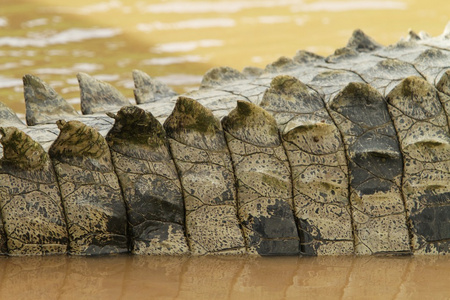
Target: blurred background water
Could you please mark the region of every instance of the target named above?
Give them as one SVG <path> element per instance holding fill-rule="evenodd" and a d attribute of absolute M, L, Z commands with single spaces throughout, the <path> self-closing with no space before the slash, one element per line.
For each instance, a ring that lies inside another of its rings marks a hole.
<path fill-rule="evenodd" d="M 79 109 L 79 91 L 75 73 L 84 72 L 111 83 L 128 97 L 133 99 L 131 70 L 140 69 L 171 86 L 180 93 L 197 87 L 203 74 L 212 67 L 229 66 L 240 70 L 248 65 L 262 67 L 282 56 L 292 57 L 301 48 L 324 56 L 332 54 L 336 48 L 345 46 L 354 29 L 359 28 L 385 46 L 394 43 L 407 34 L 409 29 L 419 32 L 423 30 L 434 36 L 439 35 L 450 18 L 450 0 L 339 0 L 230 0 L 224 1 L 176 0 L 108 0 L 104 1 L 80 0 L 0 0 L 0 100 L 17 112 L 24 113 L 22 75 L 29 73 L 39 76 L 48 83 L 67 100 Z"/>

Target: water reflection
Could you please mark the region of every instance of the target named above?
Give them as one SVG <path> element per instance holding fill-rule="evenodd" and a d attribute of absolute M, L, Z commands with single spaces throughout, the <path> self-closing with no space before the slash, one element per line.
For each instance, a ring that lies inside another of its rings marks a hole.
<path fill-rule="evenodd" d="M 9 257 L 0 259 L 0 299 L 7 299 L 303 299 L 424 299 L 448 299 L 450 291 L 448 287 L 450 280 L 450 259 L 446 257 L 330 257 L 305 258 L 283 257 L 266 258 L 248 257 L 161 257 L 135 256 L 116 256 L 96 258 L 70 257 Z"/>

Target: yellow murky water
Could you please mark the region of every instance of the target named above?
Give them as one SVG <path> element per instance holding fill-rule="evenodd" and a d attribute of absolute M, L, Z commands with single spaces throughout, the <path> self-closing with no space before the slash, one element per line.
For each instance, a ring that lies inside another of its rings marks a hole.
<path fill-rule="evenodd" d="M 280 257 L 276 258 L 222 257 L 172 257 L 120 256 L 118 257 L 84 258 L 76 257 L 46 257 L 6 258 L 0 259 L 0 299 L 197 299 L 258 299 L 263 300 L 294 299 L 450 299 L 450 259 L 446 257 L 335 257 L 305 258 Z"/>
<path fill-rule="evenodd" d="M 79 94 L 76 72 L 85 72 L 111 83 L 122 91 L 128 98 L 133 98 L 131 69 L 140 69 L 172 86 L 179 92 L 196 87 L 204 73 L 211 67 L 225 65 L 240 69 L 248 65 L 262 67 L 283 55 L 292 57 L 299 48 L 329 56 L 336 48 L 344 47 L 354 28 L 360 28 L 384 45 L 393 44 L 411 28 L 416 31 L 424 30 L 434 36 L 440 34 L 450 19 L 450 0 L 403 0 L 379 1 L 371 0 L 311 1 L 303 0 L 163 1 L 115 0 L 107 1 L 0 0 L 0 100 L 20 113 L 24 113 L 21 76 L 28 73 L 37 75 L 49 83 L 61 95 L 77 107 Z M 89 259 L 73 257 L 0 258 L 0 299 L 366 299 L 450 299 L 450 261 L 449 257 L 381 258 L 377 257 L 273 258 L 232 258 L 226 257 L 180 258 L 119 256 Z"/>
<path fill-rule="evenodd" d="M 440 34 L 450 19 L 450 1 L 446 0 L 266 0 L 226 0 L 221 1 L 193 0 L 148 1 L 138 0 L 106 0 L 102 1 L 82 0 L 0 0 L 0 100 L 22 114 L 24 110 L 21 78 L 26 72 L 37 75 L 49 83 L 65 98 L 78 107 L 79 91 L 76 76 L 76 72 L 85 72 L 111 83 L 117 87 L 129 98 L 133 98 L 131 74 L 132 69 L 140 69 L 169 84 L 179 92 L 198 86 L 202 76 L 210 67 L 225 65 L 240 69 L 248 65 L 262 67 L 283 55 L 292 57 L 298 49 L 305 49 L 323 55 L 329 55 L 337 48 L 344 46 L 354 29 L 360 28 L 379 42 L 386 45 L 394 43 L 407 33 L 410 28 L 416 31 L 424 30 L 434 36 Z"/>

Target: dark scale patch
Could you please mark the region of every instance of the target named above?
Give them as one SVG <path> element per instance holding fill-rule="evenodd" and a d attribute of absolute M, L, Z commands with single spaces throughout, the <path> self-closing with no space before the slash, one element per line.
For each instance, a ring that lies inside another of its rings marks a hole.
<path fill-rule="evenodd" d="M 168 145 L 163 127 L 151 114 L 137 107 L 129 106 L 121 109 L 116 115 L 108 114 L 115 119 L 115 124 L 106 137 L 111 150 L 112 159 L 123 193 L 125 202 L 127 207 L 128 227 L 131 237 L 132 252 L 136 254 L 149 254 L 178 255 L 188 253 L 188 245 L 184 234 L 185 214 L 181 188 L 176 169 L 169 153 Z"/>
<path fill-rule="evenodd" d="M 231 112 L 223 121 L 226 137 L 233 161 L 236 179 L 238 180 L 238 214 L 244 230 L 244 234 L 249 252 L 261 255 L 295 255 L 300 253 L 300 246 L 297 226 L 294 219 L 292 197 L 292 189 L 289 164 L 280 140 L 275 121 L 271 115 L 256 105 L 246 102 L 238 102 L 237 108 Z"/>
<path fill-rule="evenodd" d="M 355 253 L 360 254 L 368 254 L 388 252 L 409 252 L 410 244 L 405 209 L 401 189 L 401 181 L 403 169 L 402 155 L 399 150 L 397 137 L 387 110 L 385 100 L 374 88 L 366 84 L 356 83 L 350 83 L 329 103 L 330 113 L 342 134 L 349 161 L 350 189 L 350 198 L 353 214 L 353 221 L 355 240 Z"/>
<path fill-rule="evenodd" d="M 352 229 L 348 193 L 347 165 L 343 144 L 339 132 L 327 113 L 320 95 L 310 89 L 295 78 L 286 75 L 274 77 L 270 88 L 265 92 L 261 105 L 272 113 L 276 119 L 281 132 L 282 141 L 289 161 L 292 173 L 293 195 L 295 215 L 300 236 L 302 254 L 309 255 L 326 255 L 349 254 L 353 253 Z"/>

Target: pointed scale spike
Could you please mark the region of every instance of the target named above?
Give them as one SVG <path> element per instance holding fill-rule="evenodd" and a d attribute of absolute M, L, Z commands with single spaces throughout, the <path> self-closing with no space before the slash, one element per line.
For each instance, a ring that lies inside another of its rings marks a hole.
<path fill-rule="evenodd" d="M 8 238 L 8 249 L 10 255 L 63 254 L 67 252 L 68 237 L 66 223 L 58 185 L 51 161 L 41 145 L 33 140 L 25 133 L 14 127 L 0 128 L 0 132 L 3 136 L 0 140 L 4 148 L 4 156 L 0 161 L 0 191 L 0 205 L 6 234 Z M 6 182 L 10 183 L 1 187 Z"/>
<path fill-rule="evenodd" d="M 128 223 L 128 229 L 131 234 L 132 253 L 137 254 L 170 255 L 178 255 L 187 254 L 189 250 L 185 235 L 185 213 L 181 187 L 176 168 L 169 151 L 165 132 L 162 126 L 151 114 L 136 106 L 127 106 L 120 109 L 114 117 L 115 122 L 113 127 L 106 136 L 111 152 L 112 160 L 119 179 L 127 207 Z"/>
<path fill-rule="evenodd" d="M 205 73 L 201 83 L 201 88 L 209 88 L 227 83 L 230 83 L 234 81 L 246 79 L 245 75 L 239 71 L 230 67 L 217 67 L 211 69 Z"/>
<path fill-rule="evenodd" d="M 343 47 L 335 50 L 334 54 L 331 55 L 325 58 L 326 63 L 335 63 L 344 60 L 349 60 L 349 59 L 358 57 L 359 53 L 358 51 L 352 48 L 347 47 Z"/>
<path fill-rule="evenodd" d="M 81 110 L 83 114 L 91 114 L 116 110 L 120 107 L 130 105 L 130 102 L 115 88 L 110 84 L 94 78 L 84 73 L 78 73 L 77 78 L 79 82 L 80 90 Z"/>
<path fill-rule="evenodd" d="M 66 122 L 61 120 L 56 123 L 60 129 L 60 134 L 49 149 L 49 155 L 52 160 L 57 176 L 66 213 L 69 237 L 69 250 L 71 254 L 84 255 L 96 255 L 128 252 L 127 223 L 126 209 L 119 183 L 112 164 L 110 150 L 103 136 L 96 130 L 78 121 L 72 121 Z"/>
<path fill-rule="evenodd" d="M 135 99 L 137 104 L 141 104 L 145 103 L 156 102 L 163 98 L 172 97 L 178 94 L 165 84 L 151 77 L 147 74 L 139 70 L 133 70 L 132 73 L 135 87 L 134 91 Z"/>
<path fill-rule="evenodd" d="M 309 63 L 317 61 L 323 61 L 324 57 L 308 51 L 302 50 L 298 50 L 293 58 L 293 61 L 300 64 L 305 63 Z"/>
<path fill-rule="evenodd" d="M 275 61 L 269 64 L 265 67 L 265 72 L 272 73 L 276 73 L 284 71 L 294 67 L 298 65 L 294 60 L 290 58 L 285 56 L 281 56 Z"/>
<path fill-rule="evenodd" d="M 421 37 L 414 31 L 410 29 L 408 32 L 408 35 L 406 39 L 408 41 L 417 41 L 421 40 Z"/>
<path fill-rule="evenodd" d="M 52 88 L 46 83 L 39 78 L 32 75 L 28 74 L 23 77 L 24 91 L 24 95 L 26 107 L 26 121 L 29 126 L 33 126 L 39 124 L 52 124 L 56 121 L 62 118 L 67 119 L 72 119 L 78 116 L 78 114 L 74 108 L 69 104 Z"/>
<path fill-rule="evenodd" d="M 1 102 L 0 103 L 0 126 L 7 126 L 24 127 L 25 125 L 20 119 L 14 112 L 14 111 Z"/>
<path fill-rule="evenodd" d="M 244 239 L 237 218 L 235 182 L 231 160 L 221 124 L 214 116 L 211 111 L 192 99 L 180 96 L 172 113 L 163 124 L 168 136 L 172 155 L 179 174 L 184 198 L 186 213 L 186 231 L 191 251 L 194 255 L 221 253 L 226 254 L 241 254 L 246 252 Z"/>
<path fill-rule="evenodd" d="M 449 21 L 446 26 L 442 34 L 442 37 L 445 39 L 450 39 L 450 21 Z"/>
<path fill-rule="evenodd" d="M 348 42 L 346 47 L 354 49 L 359 52 L 370 52 L 378 49 L 383 47 L 383 46 L 365 34 L 362 30 L 358 29 L 353 32 L 353 33 L 351 37 Z"/>
<path fill-rule="evenodd" d="M 246 66 L 242 71 L 243 74 L 248 78 L 256 78 L 262 75 L 264 71 L 263 69 L 256 67 L 250 66 Z"/>

